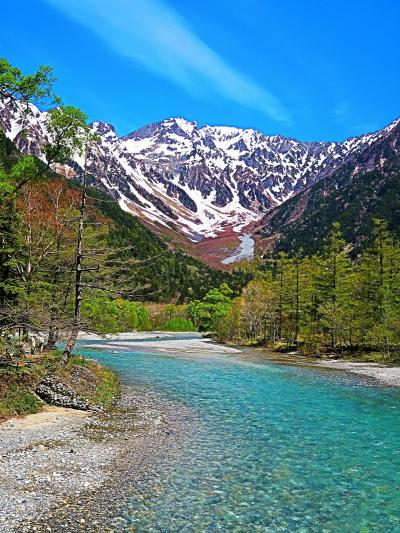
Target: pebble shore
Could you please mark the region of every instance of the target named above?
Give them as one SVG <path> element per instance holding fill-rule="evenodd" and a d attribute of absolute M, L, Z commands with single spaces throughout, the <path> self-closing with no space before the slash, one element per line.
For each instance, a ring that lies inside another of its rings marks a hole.
<path fill-rule="evenodd" d="M 371 378 L 383 385 L 395 387 L 400 387 L 400 367 L 396 366 L 390 366 L 369 362 L 355 362 L 338 360 L 330 361 L 322 361 L 318 362 L 318 366 L 329 369 L 345 371 Z"/>
<path fill-rule="evenodd" d="M 142 479 L 157 467 L 157 463 L 166 460 L 170 452 L 179 450 L 179 443 L 191 414 L 182 406 L 171 403 L 154 392 L 136 391 L 126 388 L 119 403 L 111 413 L 86 416 L 67 416 L 60 414 L 50 424 L 29 426 L 19 425 L 17 421 L 8 421 L 0 426 L 0 533 L 60 532 L 64 533 L 93 532 L 104 533 L 111 532 L 136 531 L 129 527 L 129 512 L 134 504 L 133 493 Z"/>

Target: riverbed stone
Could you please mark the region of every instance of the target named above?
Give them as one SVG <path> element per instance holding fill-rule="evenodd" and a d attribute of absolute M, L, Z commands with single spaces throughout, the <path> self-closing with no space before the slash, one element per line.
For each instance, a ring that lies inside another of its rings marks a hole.
<path fill-rule="evenodd" d="M 153 392 L 140 392 L 125 388 L 118 404 L 110 413 L 93 413 L 89 418 L 60 416 L 55 423 L 45 427 L 15 428 L 6 429 L 0 424 L 0 533 L 26 533 L 50 531 L 54 533 L 81 532 L 104 533 L 108 531 L 120 532 L 127 531 L 126 514 L 132 499 L 132 492 L 152 470 L 174 450 L 179 449 L 179 439 L 188 432 L 183 429 L 189 417 L 186 407 L 170 401 Z M 57 386 L 58 394 L 66 389 Z"/>

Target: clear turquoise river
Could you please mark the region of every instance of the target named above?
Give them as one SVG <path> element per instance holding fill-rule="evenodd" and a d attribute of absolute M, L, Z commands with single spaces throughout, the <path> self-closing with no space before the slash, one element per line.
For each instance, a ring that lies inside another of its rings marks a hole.
<path fill-rule="evenodd" d="M 197 413 L 190 433 L 178 455 L 158 472 L 157 482 L 162 488 L 154 493 L 150 490 L 137 500 L 137 511 L 132 514 L 132 524 L 138 532 L 284 532 L 302 533 L 347 532 L 400 532 L 400 393 L 397 389 L 380 387 L 346 373 L 321 371 L 308 368 L 281 365 L 263 360 L 260 355 L 250 359 L 234 355 L 185 357 L 156 353 L 145 349 L 137 350 L 132 346 L 117 352 L 87 348 L 79 350 L 118 371 L 126 385 L 155 391 Z"/>

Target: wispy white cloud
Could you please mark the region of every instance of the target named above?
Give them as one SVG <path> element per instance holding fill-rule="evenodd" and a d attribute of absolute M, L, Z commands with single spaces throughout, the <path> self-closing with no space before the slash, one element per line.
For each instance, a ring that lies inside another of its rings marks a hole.
<path fill-rule="evenodd" d="M 51 4 L 99 35 L 113 51 L 140 63 L 150 70 L 182 87 L 190 93 L 198 95 L 204 92 L 223 97 L 243 106 L 257 110 L 278 122 L 291 123 L 292 116 L 278 98 L 247 76 L 230 65 L 195 34 L 183 17 L 161 0 L 68 0 L 46 0 Z"/>

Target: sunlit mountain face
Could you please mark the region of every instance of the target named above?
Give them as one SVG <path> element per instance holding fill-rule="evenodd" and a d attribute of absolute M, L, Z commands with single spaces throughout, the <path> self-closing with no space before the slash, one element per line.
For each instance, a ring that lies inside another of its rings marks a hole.
<path fill-rule="evenodd" d="M 397 125 L 399 120 L 379 131 L 337 143 L 331 142 L 303 142 L 277 135 L 269 136 L 255 130 L 221 126 L 201 126 L 181 118 L 172 118 L 140 128 L 125 137 L 118 137 L 112 125 L 100 122 L 93 122 L 91 128 L 100 135 L 100 147 L 89 157 L 89 170 L 95 185 L 105 190 L 118 200 L 120 206 L 159 231 L 174 231 L 194 242 L 217 237 L 229 231 L 237 236 L 247 233 L 252 224 L 260 220 L 273 208 L 282 204 L 293 196 L 331 174 L 373 144 L 387 137 Z M 0 111 L 1 126 L 5 133 L 23 152 L 40 156 L 46 133 L 47 114 L 31 105 L 31 113 L 23 119 L 17 109 L 11 109 L 5 105 Z M 69 165 L 59 170 L 71 177 L 79 177 L 83 171 L 83 159 L 77 156 Z"/>

